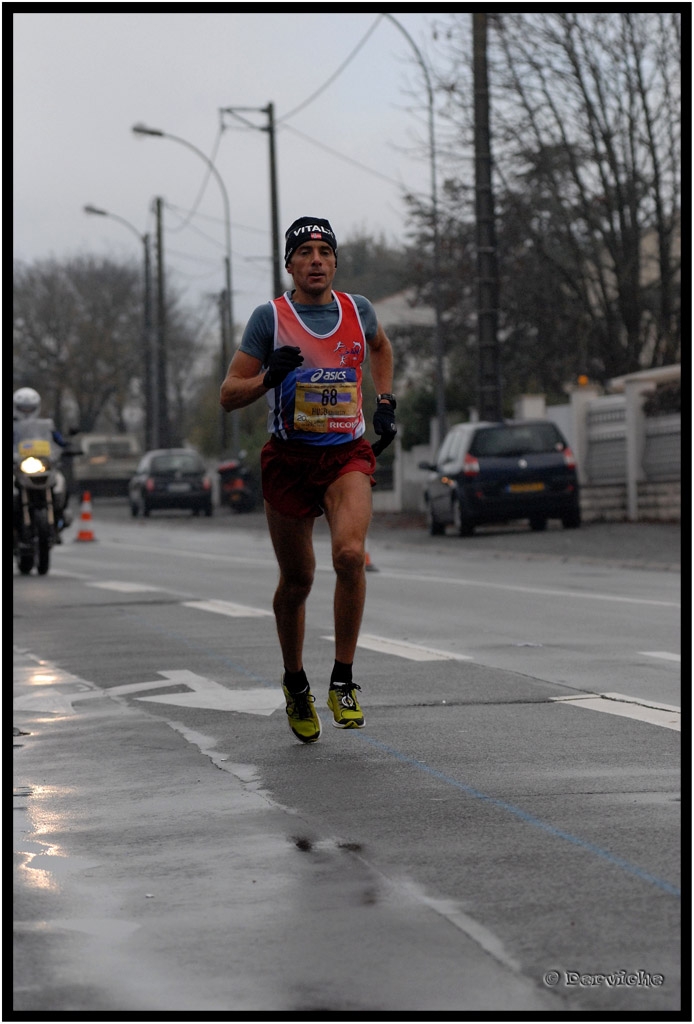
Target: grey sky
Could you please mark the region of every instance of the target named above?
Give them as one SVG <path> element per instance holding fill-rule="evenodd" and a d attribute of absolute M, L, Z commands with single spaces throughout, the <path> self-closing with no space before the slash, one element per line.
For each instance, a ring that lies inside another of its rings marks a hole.
<path fill-rule="evenodd" d="M 139 232 L 153 231 L 152 201 L 157 195 L 165 200 L 165 253 L 168 274 L 191 300 L 222 290 L 225 243 L 223 193 L 213 176 L 189 225 L 182 227 L 208 173 L 200 156 L 171 139 L 137 138 L 130 129 L 138 121 L 181 137 L 213 159 L 227 189 L 231 213 L 232 276 L 235 321 L 244 323 L 254 306 L 272 296 L 268 133 L 235 126 L 229 117 L 219 141 L 220 107 L 275 107 L 281 233 L 295 217 L 313 214 L 330 218 L 339 241 L 361 230 L 393 241 L 404 238 L 405 212 L 399 185 L 426 195 L 430 194 L 424 79 L 406 39 L 385 17 L 333 82 L 329 81 L 376 22 L 377 13 L 59 13 L 13 13 L 13 121 L 14 255 L 25 261 L 90 252 L 121 258 L 141 254 L 136 237 L 117 221 L 83 214 L 83 205 L 90 203 L 128 220 Z M 426 55 L 433 21 L 446 15 L 394 14 Z M 259 126 L 267 124 L 264 114 L 247 114 Z M 283 127 L 282 116 L 296 110 Z"/>

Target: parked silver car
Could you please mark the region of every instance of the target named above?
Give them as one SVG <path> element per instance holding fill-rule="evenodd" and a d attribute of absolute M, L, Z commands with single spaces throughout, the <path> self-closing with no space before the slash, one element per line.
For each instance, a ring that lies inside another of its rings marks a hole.
<path fill-rule="evenodd" d="M 466 423 L 457 425 L 447 433 L 434 464 L 420 463 L 420 468 L 431 470 L 424 492 L 429 532 L 433 535 L 442 534 L 450 523 L 461 536 L 471 536 L 477 525 L 528 518 L 532 530 L 544 530 L 550 518 L 559 518 L 565 528 L 578 528 L 581 523 L 579 489 L 575 458 L 568 444 L 555 424 L 546 420 L 520 420 L 516 421 Z"/>

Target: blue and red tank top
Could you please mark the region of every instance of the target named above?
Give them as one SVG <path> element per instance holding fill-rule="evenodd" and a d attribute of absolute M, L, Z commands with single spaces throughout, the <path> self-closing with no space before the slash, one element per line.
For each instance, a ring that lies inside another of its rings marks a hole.
<path fill-rule="evenodd" d="M 365 430 L 362 406 L 362 368 L 366 344 L 364 332 L 354 300 L 348 293 L 332 292 L 338 304 L 338 321 L 334 329 L 325 335 L 319 335 L 310 330 L 300 318 L 287 293 L 271 302 L 274 318 L 274 348 L 289 345 L 299 346 L 304 359 L 303 364 L 295 371 L 291 372 L 279 386 L 266 393 L 269 406 L 268 430 L 280 438 L 320 446 L 341 444 L 362 436 Z"/>

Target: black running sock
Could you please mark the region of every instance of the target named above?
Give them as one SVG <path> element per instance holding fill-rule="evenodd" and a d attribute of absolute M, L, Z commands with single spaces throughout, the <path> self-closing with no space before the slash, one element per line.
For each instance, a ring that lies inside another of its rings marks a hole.
<path fill-rule="evenodd" d="M 290 672 L 285 669 L 284 674 L 283 683 L 290 692 L 296 694 L 306 689 L 310 685 L 303 668 L 296 672 Z"/>
<path fill-rule="evenodd" d="M 331 675 L 330 684 L 341 685 L 352 683 L 352 663 L 348 664 L 335 660 L 333 669 Z"/>

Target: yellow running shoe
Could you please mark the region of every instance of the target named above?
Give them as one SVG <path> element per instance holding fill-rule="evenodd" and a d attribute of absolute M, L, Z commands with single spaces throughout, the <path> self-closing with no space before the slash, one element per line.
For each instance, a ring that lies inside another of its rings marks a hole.
<path fill-rule="evenodd" d="M 338 728 L 362 728 L 364 724 L 363 713 L 354 691 L 362 689 L 356 684 L 352 683 L 343 684 L 331 683 L 329 690 L 327 703 L 333 714 L 334 718 L 333 725 Z"/>
<path fill-rule="evenodd" d="M 311 743 L 317 741 L 321 734 L 321 724 L 320 719 L 314 707 L 315 699 L 308 686 L 299 693 L 291 693 L 284 684 L 282 686 L 286 701 L 286 711 L 289 727 L 297 738 L 304 743 Z"/>

